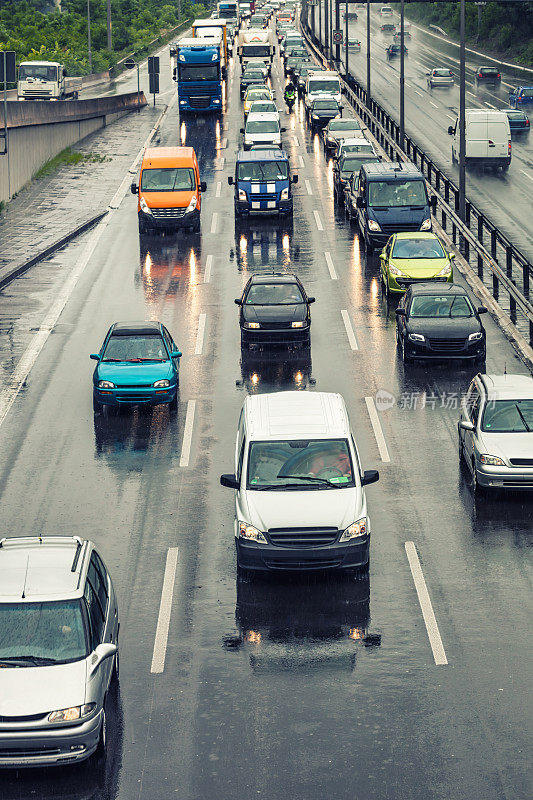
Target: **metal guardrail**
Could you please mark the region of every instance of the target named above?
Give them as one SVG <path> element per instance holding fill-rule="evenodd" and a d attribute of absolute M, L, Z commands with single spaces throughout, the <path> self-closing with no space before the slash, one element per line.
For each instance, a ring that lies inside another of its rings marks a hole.
<path fill-rule="evenodd" d="M 459 189 L 409 136 L 404 136 L 404 150 L 400 145 L 400 127 L 374 98 L 367 98 L 367 92 L 352 75 L 341 75 L 345 95 L 392 161 L 408 160 L 418 166 L 429 185 L 436 192 L 442 227 L 447 232 L 450 225 L 452 239 L 469 263 L 474 258 L 478 276 L 491 292 L 493 297 L 509 315 L 513 324 L 518 325 L 518 314 L 527 325 L 529 343 L 533 348 L 533 306 L 529 299 L 533 267 L 526 257 L 510 241 L 476 206 L 467 200 L 465 223 L 458 217 L 459 203 Z M 302 20 L 303 30 L 320 60 L 329 68 L 336 68 L 324 56 L 321 43 Z M 500 293 L 502 289 L 507 294 L 504 307 Z M 505 272 L 500 266 L 500 261 L 505 262 Z M 488 287 L 486 282 L 489 275 L 491 279 Z"/>

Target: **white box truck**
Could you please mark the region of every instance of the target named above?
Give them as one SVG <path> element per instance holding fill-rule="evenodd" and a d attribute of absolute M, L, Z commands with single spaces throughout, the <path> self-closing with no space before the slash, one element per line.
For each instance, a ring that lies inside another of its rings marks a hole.
<path fill-rule="evenodd" d="M 29 61 L 19 64 L 17 88 L 18 99 L 37 100 L 51 100 L 78 99 L 78 95 L 82 88 L 82 77 L 67 77 L 64 65 L 58 62 L 36 61 Z"/>
<path fill-rule="evenodd" d="M 247 62 L 251 60 L 258 59 L 264 61 L 268 68 L 270 74 L 275 48 L 274 31 L 269 28 L 265 29 L 259 28 L 247 28 L 239 30 L 237 52 L 242 68 L 245 69 Z"/>

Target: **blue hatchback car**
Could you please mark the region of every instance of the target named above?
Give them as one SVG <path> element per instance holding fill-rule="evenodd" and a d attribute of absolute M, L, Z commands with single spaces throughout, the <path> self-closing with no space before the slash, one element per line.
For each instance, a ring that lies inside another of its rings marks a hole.
<path fill-rule="evenodd" d="M 182 354 L 177 348 L 168 330 L 159 322 L 148 321 L 144 322 L 118 322 L 113 324 L 109 330 L 99 353 L 93 353 L 90 357 L 98 362 L 93 374 L 93 406 L 95 413 L 101 411 L 103 406 L 144 405 L 169 404 L 171 412 L 177 408 L 177 394 L 179 382 L 179 365 Z"/>

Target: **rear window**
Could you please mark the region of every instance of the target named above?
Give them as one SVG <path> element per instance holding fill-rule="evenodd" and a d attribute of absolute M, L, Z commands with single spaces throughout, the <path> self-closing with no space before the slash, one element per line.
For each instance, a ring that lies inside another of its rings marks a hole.
<path fill-rule="evenodd" d="M 195 174 L 193 168 L 146 168 L 142 170 L 141 181 L 141 190 L 147 192 L 156 192 L 189 191 L 194 190 L 196 186 Z"/>
<path fill-rule="evenodd" d="M 517 120 L 521 120 L 522 121 L 526 119 L 526 115 L 522 112 L 518 111 L 506 111 L 507 115 L 509 119 Z"/>
<path fill-rule="evenodd" d="M 494 76 L 498 75 L 498 71 L 496 68 L 488 67 L 481 67 L 479 71 L 484 75 L 490 76 Z"/>
<path fill-rule="evenodd" d="M 436 77 L 452 77 L 452 73 L 450 70 L 444 69 L 437 69 L 433 71 L 433 76 Z"/>

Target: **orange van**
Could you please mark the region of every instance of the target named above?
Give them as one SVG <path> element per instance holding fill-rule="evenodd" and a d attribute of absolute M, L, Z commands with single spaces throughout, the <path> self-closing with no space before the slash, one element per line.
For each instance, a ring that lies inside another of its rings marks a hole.
<path fill-rule="evenodd" d="M 145 150 L 140 172 L 139 184 L 132 183 L 131 192 L 138 195 L 138 209 L 139 233 L 143 234 L 157 229 L 166 230 L 188 229 L 198 233 L 200 229 L 201 193 L 206 190 L 206 183 L 200 181 L 199 169 L 195 151 L 190 147 L 158 147 Z"/>

